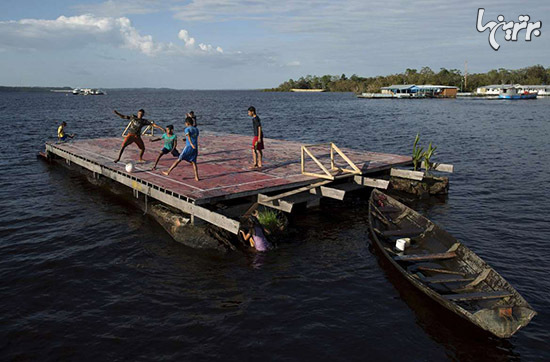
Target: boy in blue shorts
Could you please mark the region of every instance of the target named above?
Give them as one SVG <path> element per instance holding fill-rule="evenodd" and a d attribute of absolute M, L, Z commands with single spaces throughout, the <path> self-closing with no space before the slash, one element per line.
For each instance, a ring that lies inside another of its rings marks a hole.
<path fill-rule="evenodd" d="M 165 175 L 169 175 L 172 170 L 183 160 L 184 160 L 192 164 L 196 181 L 199 181 L 197 162 L 198 150 L 198 142 L 199 130 L 193 126 L 193 120 L 191 117 L 187 117 L 185 121 L 186 127 L 184 133 L 185 133 L 186 145 L 179 156 L 178 160 L 176 160 L 168 170 L 161 172 Z"/>
<path fill-rule="evenodd" d="M 177 136 L 174 134 L 172 125 L 167 125 L 165 132 L 160 138 L 155 138 L 150 140 L 150 142 L 155 142 L 160 140 L 164 140 L 164 145 L 159 154 L 152 169 L 152 170 L 156 170 L 156 167 L 161 157 L 166 154 L 171 153 L 175 157 L 179 157 L 180 154 L 177 149 Z"/>

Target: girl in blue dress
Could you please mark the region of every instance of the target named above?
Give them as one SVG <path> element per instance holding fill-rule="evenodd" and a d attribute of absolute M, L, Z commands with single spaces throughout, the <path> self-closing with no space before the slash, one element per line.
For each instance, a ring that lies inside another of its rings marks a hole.
<path fill-rule="evenodd" d="M 199 131 L 196 127 L 192 126 L 193 122 L 193 118 L 187 117 L 185 121 L 186 127 L 184 132 L 186 141 L 185 147 L 179 156 L 178 160 L 176 160 L 168 170 L 163 172 L 164 175 L 169 175 L 172 170 L 183 160 L 184 160 L 192 164 L 196 181 L 199 181 L 198 169 L 197 165 L 198 147 L 198 143 Z"/>

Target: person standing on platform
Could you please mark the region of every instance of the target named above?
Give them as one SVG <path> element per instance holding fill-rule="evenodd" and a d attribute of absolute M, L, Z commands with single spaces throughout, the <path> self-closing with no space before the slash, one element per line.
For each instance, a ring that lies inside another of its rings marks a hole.
<path fill-rule="evenodd" d="M 114 162 L 117 163 L 120 159 L 126 147 L 135 142 L 140 150 L 139 158 L 138 162 L 142 163 L 146 161 L 143 160 L 143 155 L 145 151 L 145 146 L 141 137 L 141 131 L 143 127 L 151 125 L 158 128 L 163 129 L 159 126 L 155 125 L 155 123 L 144 118 L 143 117 L 145 113 L 144 109 L 140 109 L 137 114 L 137 116 L 135 115 L 130 116 L 124 115 L 115 110 L 114 109 L 114 113 L 121 118 L 131 120 L 127 128 L 128 133 L 123 142 L 118 156 Z"/>
<path fill-rule="evenodd" d="M 179 156 L 178 160 L 176 160 L 168 170 L 161 173 L 168 176 L 174 168 L 178 166 L 181 161 L 184 160 L 192 164 L 194 172 L 195 180 L 200 181 L 198 173 L 197 161 L 198 151 L 198 143 L 199 131 L 196 127 L 192 126 L 194 120 L 190 117 L 187 117 L 185 121 L 186 127 L 184 132 L 186 140 L 186 145 Z"/>
<path fill-rule="evenodd" d="M 248 116 L 252 117 L 253 131 L 254 136 L 252 144 L 253 164 L 250 169 L 262 168 L 262 159 L 263 155 L 262 150 L 264 149 L 263 138 L 263 131 L 260 119 L 256 113 L 255 107 L 251 106 L 248 109 Z"/>
<path fill-rule="evenodd" d="M 151 138 L 150 142 L 155 142 L 164 139 L 164 145 L 159 154 L 152 169 L 152 170 L 156 170 L 156 167 L 161 157 L 166 154 L 171 153 L 175 157 L 179 157 L 179 152 L 176 147 L 177 147 L 177 136 L 174 134 L 172 125 L 167 125 L 165 132 L 161 137 L 152 139 Z"/>

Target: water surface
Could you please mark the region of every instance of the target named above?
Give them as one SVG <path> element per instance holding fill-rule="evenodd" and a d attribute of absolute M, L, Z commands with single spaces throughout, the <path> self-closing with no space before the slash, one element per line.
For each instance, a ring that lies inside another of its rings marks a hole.
<path fill-rule="evenodd" d="M 243 91 L 111 91 L 107 96 L 84 97 L 60 94 L 0 93 L 0 109 L 5 135 L 0 147 L 0 204 L 2 208 L 0 215 L 0 348 L 2 359 L 79 360 L 221 359 L 328 360 L 549 360 L 550 290 L 550 225 L 548 218 L 550 187 L 550 134 L 549 99 L 517 102 L 469 99 L 443 100 L 358 100 L 351 94 L 302 94 Z M 357 201 L 345 204 L 329 202 L 317 210 L 295 216 L 293 231 L 279 249 L 262 256 L 196 251 L 175 242 L 154 221 L 115 196 L 92 185 L 76 173 L 37 161 L 36 154 L 47 140 L 55 136 L 58 123 L 64 119 L 80 138 L 115 136 L 121 133 L 126 123 L 112 113 L 113 108 L 128 114 L 145 107 L 148 118 L 174 124 L 181 133 L 185 111 L 195 110 L 201 129 L 250 135 L 251 123 L 245 112 L 249 104 L 257 107 L 267 137 L 294 140 L 306 143 L 333 141 L 340 146 L 384 152 L 409 154 L 417 131 L 426 147 L 429 140 L 438 146 L 437 160 L 455 165 L 449 196 L 442 202 L 420 203 L 417 208 L 473 249 L 518 289 L 539 313 L 531 323 L 509 340 L 493 338 L 462 322 L 416 291 L 384 262 L 369 245 L 365 204 Z"/>

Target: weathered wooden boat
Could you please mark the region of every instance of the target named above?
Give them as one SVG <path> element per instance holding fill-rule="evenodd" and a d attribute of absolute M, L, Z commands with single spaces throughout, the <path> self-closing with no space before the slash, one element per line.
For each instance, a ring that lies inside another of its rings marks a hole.
<path fill-rule="evenodd" d="M 422 292 L 446 308 L 483 329 L 501 338 L 509 338 L 518 330 L 528 324 L 536 313 L 524 298 L 501 276 L 482 259 L 448 233 L 423 216 L 391 197 L 375 189 L 372 193 L 369 202 L 369 222 L 374 242 L 384 255 L 400 273 Z M 397 247 L 410 243 L 402 252 Z"/>

